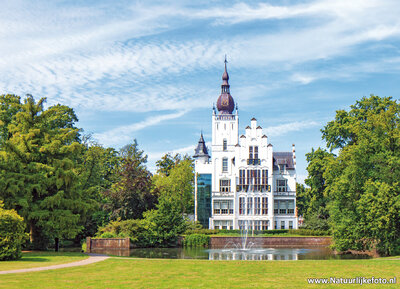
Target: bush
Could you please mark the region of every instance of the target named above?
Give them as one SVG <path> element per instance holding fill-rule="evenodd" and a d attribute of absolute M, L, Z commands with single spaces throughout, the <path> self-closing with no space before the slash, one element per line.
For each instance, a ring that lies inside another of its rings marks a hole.
<path fill-rule="evenodd" d="M 302 229 L 292 229 L 288 231 L 290 232 L 288 233 L 293 234 L 308 236 L 328 236 L 330 235 L 329 231 L 323 230 Z"/>
<path fill-rule="evenodd" d="M 207 229 L 189 229 L 184 232 L 184 235 L 199 234 L 210 235 L 214 235 L 218 234 L 219 230 Z"/>
<path fill-rule="evenodd" d="M 87 245 L 86 241 L 84 242 L 83 242 L 81 247 L 82 251 L 82 252 L 86 253 L 87 249 Z"/>
<path fill-rule="evenodd" d="M 117 236 L 115 233 L 111 232 L 106 232 L 102 234 L 101 233 L 100 238 L 116 238 Z"/>
<path fill-rule="evenodd" d="M 7 210 L 3 209 L 3 204 L 0 200 L 0 260 L 13 260 L 18 259 L 22 256 L 21 248 L 22 244 L 27 240 L 28 235 L 25 231 L 25 226 L 23 218 L 17 214 L 16 210 Z"/>
<path fill-rule="evenodd" d="M 185 247 L 208 247 L 211 239 L 209 235 L 201 234 L 193 234 L 186 236 L 183 243 Z"/>

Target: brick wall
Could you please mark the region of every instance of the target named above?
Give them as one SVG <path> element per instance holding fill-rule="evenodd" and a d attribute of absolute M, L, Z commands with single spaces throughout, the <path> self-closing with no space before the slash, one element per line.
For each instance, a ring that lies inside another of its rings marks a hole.
<path fill-rule="evenodd" d="M 125 250 L 130 249 L 131 246 L 129 238 L 105 238 L 93 239 L 89 237 L 88 236 L 86 241 L 87 247 L 87 251 L 88 253 L 92 253 L 101 250 Z"/>
<path fill-rule="evenodd" d="M 281 247 L 328 247 L 331 243 L 331 237 L 247 237 L 247 246 L 252 243 L 254 243 L 253 248 L 260 247 L 258 248 Z M 242 237 L 212 237 L 210 242 L 211 248 L 235 248 L 236 246 L 241 247 L 242 241 Z"/>

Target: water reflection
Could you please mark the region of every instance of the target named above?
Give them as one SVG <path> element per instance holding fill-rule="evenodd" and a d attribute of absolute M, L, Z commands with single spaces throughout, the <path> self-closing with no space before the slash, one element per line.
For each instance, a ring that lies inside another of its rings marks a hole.
<path fill-rule="evenodd" d="M 150 258 L 173 259 L 197 259 L 220 260 L 302 260 L 344 259 L 351 259 L 370 258 L 365 255 L 336 255 L 328 248 L 258 248 L 244 250 L 238 249 L 215 249 L 193 248 L 137 248 L 139 249 L 121 250 L 96 251 L 96 253 L 103 253 L 111 255 L 124 256 L 129 256 L 137 258 Z"/>

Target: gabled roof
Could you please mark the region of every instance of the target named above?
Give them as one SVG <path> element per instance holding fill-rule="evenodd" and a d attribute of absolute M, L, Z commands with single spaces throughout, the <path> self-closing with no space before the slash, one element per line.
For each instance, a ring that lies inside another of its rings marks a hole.
<path fill-rule="evenodd" d="M 274 152 L 273 155 L 273 161 L 274 171 L 275 169 L 277 170 L 279 169 L 279 165 L 285 165 L 287 170 L 293 170 L 294 168 L 293 152 Z"/>

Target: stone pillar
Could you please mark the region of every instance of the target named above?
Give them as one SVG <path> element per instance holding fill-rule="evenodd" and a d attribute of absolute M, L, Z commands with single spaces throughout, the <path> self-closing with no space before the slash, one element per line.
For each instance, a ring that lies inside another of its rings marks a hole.
<path fill-rule="evenodd" d="M 87 237 L 86 242 L 86 252 L 89 253 L 91 252 L 91 237 Z"/>

